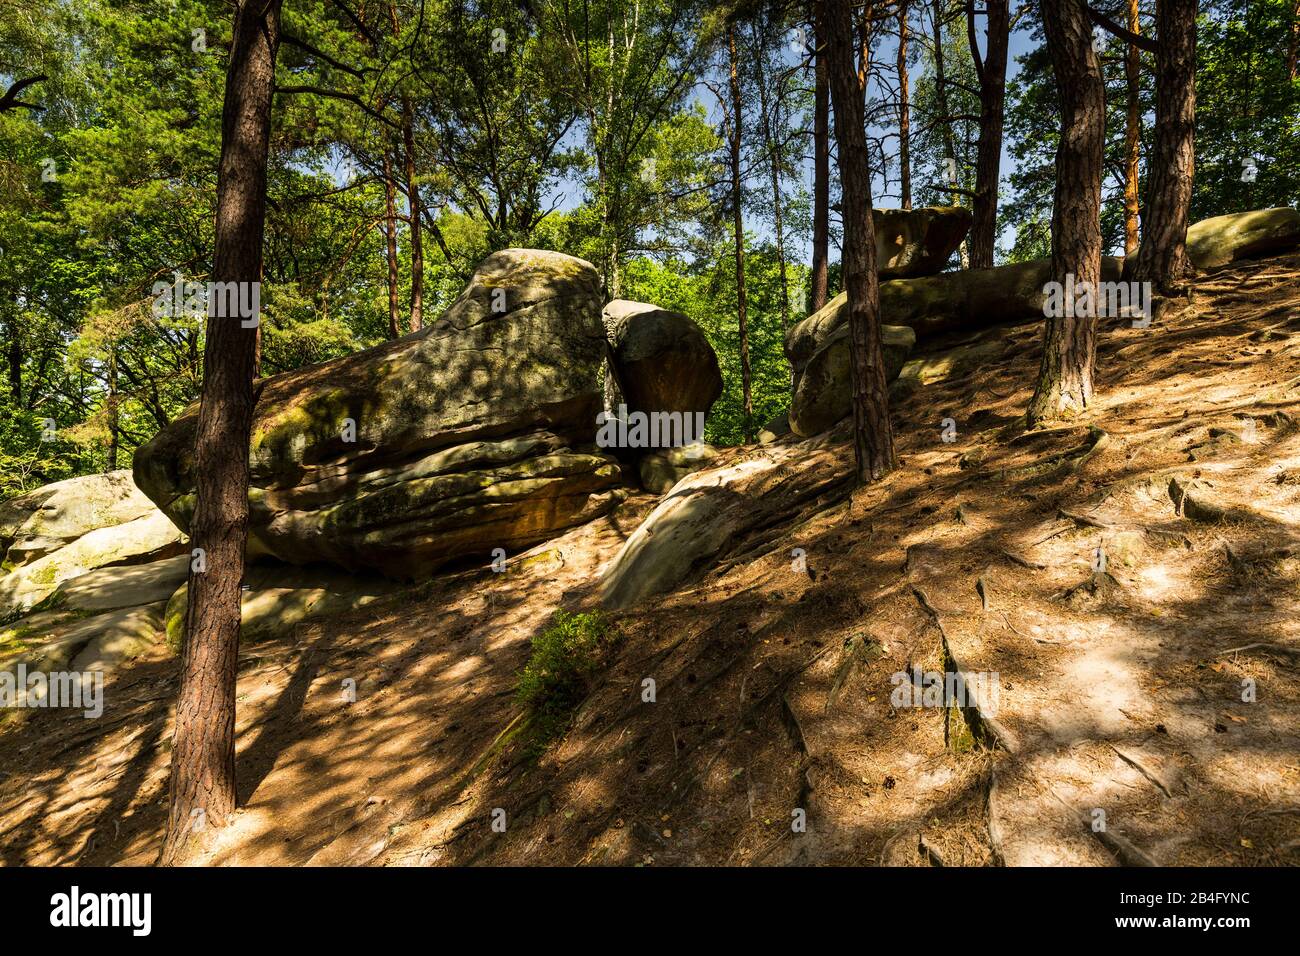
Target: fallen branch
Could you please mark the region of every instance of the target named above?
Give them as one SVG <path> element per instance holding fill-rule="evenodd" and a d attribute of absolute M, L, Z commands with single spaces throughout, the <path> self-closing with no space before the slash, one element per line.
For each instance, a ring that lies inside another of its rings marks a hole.
<path fill-rule="evenodd" d="M 1134 768 L 1162 791 L 1166 797 L 1172 797 L 1172 792 L 1170 788 L 1156 773 L 1146 766 L 1136 757 L 1111 744 L 1111 749 L 1126 763 Z"/>
<path fill-rule="evenodd" d="M 1005 549 L 1000 553 L 1013 563 L 1031 570 L 1042 570 L 1046 569 L 1047 565 L 1043 563 L 1034 561 L 1017 553 Z"/>
<path fill-rule="evenodd" d="M 1282 655 L 1294 660 L 1300 657 L 1300 649 L 1269 643 L 1254 643 L 1217 652 L 1216 657 L 1221 657 L 1236 653 L 1244 652 L 1252 650 L 1261 650 Z"/>

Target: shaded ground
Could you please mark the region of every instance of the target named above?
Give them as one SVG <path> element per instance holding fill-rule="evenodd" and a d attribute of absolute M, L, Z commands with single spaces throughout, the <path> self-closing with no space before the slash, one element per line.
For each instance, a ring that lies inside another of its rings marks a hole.
<path fill-rule="evenodd" d="M 1293 865 L 1300 862 L 1300 623 L 1300 255 L 1240 265 L 1201 280 L 1190 309 L 1166 311 L 1150 329 L 1107 328 L 1100 338 L 1098 400 L 1085 419 L 1049 433 L 1021 435 L 1016 425 L 1037 371 L 1039 330 L 1032 325 L 986 331 L 974 356 L 952 353 L 941 378 L 895 404 L 902 468 L 879 485 L 819 505 L 744 543 L 703 579 L 615 622 L 620 636 L 611 660 L 565 738 L 534 760 L 521 733 L 512 684 L 554 608 L 582 606 L 596 575 L 654 502 L 649 497 L 536 549 L 500 576 L 484 568 L 438 579 L 337 620 L 310 623 L 241 650 L 238 775 L 244 807 L 214 849 L 214 863 L 539 864 L 895 864 L 1084 863 L 1150 859 L 1166 864 Z M 0 859 L 7 863 L 152 863 L 160 846 L 176 664 L 161 651 L 119 671 L 102 721 L 36 711 L 10 719 L 0 737 Z M 978 713 L 892 707 L 893 675 L 911 666 L 996 677 Z M 956 338 L 926 346 L 935 355 L 964 345 Z M 805 812 L 807 832 L 792 832 L 793 812 Z M 943 441 L 943 419 L 956 421 L 955 441 Z M 343 700 L 346 679 L 356 680 L 357 702 Z M 655 702 L 642 702 L 646 679 L 654 680 Z"/>

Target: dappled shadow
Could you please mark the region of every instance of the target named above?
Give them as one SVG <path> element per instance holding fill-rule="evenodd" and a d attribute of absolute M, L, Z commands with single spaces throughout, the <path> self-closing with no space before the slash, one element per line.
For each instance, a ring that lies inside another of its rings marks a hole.
<path fill-rule="evenodd" d="M 1069 432 L 1017 441 L 1016 419 L 1028 398 L 1038 360 L 1035 326 L 1001 328 L 1002 353 L 894 402 L 901 468 L 879 484 L 847 494 L 832 478 L 740 534 L 688 582 L 612 617 L 618 638 L 566 735 L 534 760 L 516 722 L 515 677 L 556 607 L 591 607 L 595 570 L 611 558 L 655 501 L 647 497 L 536 549 L 565 557 L 513 562 L 508 574 L 465 568 L 350 614 L 245 648 L 240 660 L 241 813 L 214 857 L 219 863 L 546 864 L 919 864 L 919 835 L 948 864 L 1023 862 L 1037 855 L 1099 865 L 1116 859 L 1083 822 L 1093 808 L 1104 808 L 1115 830 L 1166 864 L 1295 864 L 1300 692 L 1293 670 L 1258 650 L 1220 657 L 1228 648 L 1255 643 L 1296 648 L 1300 569 L 1277 543 L 1299 539 L 1300 438 L 1283 423 L 1260 425 L 1261 442 L 1216 444 L 1195 461 L 1188 452 L 1240 409 L 1300 416 L 1300 389 L 1287 388 L 1292 337 L 1255 343 L 1250 337 L 1275 321 L 1261 297 L 1258 316 L 1224 329 L 1251 345 L 1229 350 L 1199 312 L 1173 320 L 1157 337 L 1121 329 L 1102 341 L 1097 405 Z M 142 862 L 161 837 L 165 757 L 145 762 L 168 698 L 122 713 L 126 773 L 91 790 L 94 742 L 37 757 L 27 778 L 0 782 L 3 860 L 14 862 Z M 942 670 L 942 634 L 961 669 L 999 674 L 999 721 L 1013 738 L 1014 753 L 984 750 L 936 710 L 893 707 L 891 676 L 910 665 Z M 1177 514 L 1163 483 L 1199 471 L 1209 493 L 1238 508 L 1232 520 L 1204 523 Z M 0 766 L 20 769 L 28 729 L 0 736 Z M 851 473 L 851 450 L 833 435 L 808 444 L 828 447 L 835 477 Z M 1093 553 L 1100 543 L 1112 552 L 1111 583 L 1093 586 Z M 1094 424 L 1111 440 L 1082 464 L 1072 460 Z M 167 662 L 130 667 L 134 688 L 175 669 Z M 112 846 L 109 806 L 128 808 L 121 841 Z M 1167 780 L 1169 795 L 1118 754 L 1120 750 Z M 100 801 L 81 823 L 70 809 L 90 791 Z M 1258 701 L 1241 702 L 1243 679 L 1258 682 Z M 956 419 L 956 441 L 942 441 L 943 418 Z M 790 830 L 797 810 L 807 811 L 807 833 Z M 358 684 L 354 704 L 339 693 L 345 678 Z M 491 828 L 495 809 L 505 812 L 505 832 Z"/>

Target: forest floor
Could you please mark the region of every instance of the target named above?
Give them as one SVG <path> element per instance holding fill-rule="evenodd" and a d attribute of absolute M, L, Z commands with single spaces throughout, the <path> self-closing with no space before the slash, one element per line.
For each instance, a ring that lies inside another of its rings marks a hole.
<path fill-rule="evenodd" d="M 241 648 L 237 717 L 240 811 L 201 861 L 222 864 L 869 864 L 1298 865 L 1300 857 L 1300 254 L 1236 265 L 1198 280 L 1189 307 L 1167 309 L 1150 328 L 1106 327 L 1099 336 L 1097 400 L 1084 417 L 1062 428 L 1026 433 L 1018 425 L 1038 367 L 1038 326 L 1000 327 L 921 344 L 927 383 L 894 404 L 901 468 L 883 481 L 796 516 L 756 553 L 741 540 L 705 577 L 613 620 L 618 638 L 567 734 L 539 756 L 529 747 L 513 692 L 517 675 L 555 609 L 588 606 L 598 572 L 656 502 L 646 495 L 513 561 L 506 574 L 477 569 L 441 576 L 341 617 L 311 622 Z M 162 649 L 120 669 L 105 690 L 106 713 L 94 722 L 63 711 L 32 711 L 0 728 L 0 860 L 7 864 L 152 864 L 161 846 L 177 662 Z M 894 708 L 895 675 L 912 667 L 988 679 L 967 710 Z M 642 702 L 644 679 L 655 679 L 656 702 Z M 357 681 L 357 702 L 344 701 L 346 679 Z"/>

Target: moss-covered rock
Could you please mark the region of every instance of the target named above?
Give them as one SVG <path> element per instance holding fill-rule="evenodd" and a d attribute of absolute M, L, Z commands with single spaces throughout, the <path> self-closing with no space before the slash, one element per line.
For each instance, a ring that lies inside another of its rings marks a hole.
<path fill-rule="evenodd" d="M 1300 246 L 1300 212 L 1291 207 L 1277 207 L 1213 217 L 1196 223 L 1188 228 L 1186 243 L 1187 254 L 1194 266 L 1203 270 L 1225 265 L 1238 259 L 1253 258 Z"/>
<path fill-rule="evenodd" d="M 350 569 L 372 568 L 406 578 L 468 556 L 523 549 L 600 513 L 612 504 L 621 473 L 616 461 L 592 448 L 602 397 L 601 367 L 606 355 L 600 278 L 590 263 L 558 253 L 519 249 L 497 252 L 484 261 L 447 312 L 419 332 L 346 357 L 259 381 L 250 448 L 249 551 L 298 564 L 325 561 Z M 133 472 L 141 488 L 184 528 L 193 511 L 193 448 L 198 406 L 193 406 L 136 453 Z"/>
<path fill-rule="evenodd" d="M 0 617 L 33 607 L 51 597 L 60 586 L 99 568 L 122 563 L 138 561 L 174 550 L 182 540 L 182 533 L 162 512 L 152 508 L 149 513 L 134 520 L 89 531 L 69 544 L 0 578 Z"/>
<path fill-rule="evenodd" d="M 308 620 L 337 615 L 366 605 L 396 590 L 400 586 L 371 575 L 345 573 L 325 566 L 295 567 L 272 562 L 251 565 L 246 571 L 241 599 L 241 641 L 257 641 L 284 635 L 296 625 Z M 179 654 L 184 642 L 188 597 L 188 585 L 182 582 L 167 602 L 164 618 L 167 647 L 174 653 Z"/>
<path fill-rule="evenodd" d="M 163 602 L 143 606 L 124 608 L 93 615 L 57 613 L 35 614 L 9 627 L 6 633 L 18 636 L 13 641 L 0 641 L 0 670 L 13 670 L 22 663 L 30 670 L 56 671 L 61 670 L 108 670 L 120 662 L 137 656 L 153 647 L 162 636 Z"/>
<path fill-rule="evenodd" d="M 91 531 L 125 523 L 147 515 L 155 510 L 153 503 L 134 483 L 129 470 L 77 477 L 50 484 L 0 504 L 0 557 L 5 568 L 11 570 L 40 559 Z"/>
<path fill-rule="evenodd" d="M 882 324 L 910 327 L 921 341 L 940 332 L 976 330 L 1004 323 L 1042 320 L 1046 298 L 1044 286 L 1052 278 L 1049 258 L 984 269 L 960 271 L 919 278 L 882 281 L 879 286 Z M 793 326 L 786 335 L 785 352 L 796 370 L 802 367 L 838 327 L 847 323 L 847 293 L 842 293 L 816 313 Z M 1112 257 L 1102 257 L 1102 281 L 1119 281 L 1123 260 Z"/>
<path fill-rule="evenodd" d="M 713 446 L 701 442 L 675 448 L 654 451 L 642 457 L 638 463 L 638 470 L 642 485 L 648 491 L 658 494 L 666 493 L 683 478 L 706 467 L 711 467 L 719 453 Z"/>
<path fill-rule="evenodd" d="M 882 281 L 879 286 L 882 333 L 888 382 L 898 375 L 915 340 L 956 330 L 976 330 L 1010 322 L 1042 320 L 1046 298 L 1044 287 L 1051 278 L 1051 260 L 1044 259 L 985 269 L 946 273 L 919 278 Z M 847 294 L 843 292 L 816 313 L 793 326 L 786 335 L 785 352 L 793 368 L 793 392 L 788 421 L 795 434 L 806 437 L 821 432 L 848 413 Z M 1102 257 L 1102 281 L 1119 281 L 1122 263 L 1118 258 Z"/>
<path fill-rule="evenodd" d="M 851 375 L 849 357 L 848 328 L 846 324 L 836 328 L 802 368 L 796 370 L 788 421 L 792 431 L 800 437 L 808 437 L 826 430 L 852 411 Z M 887 383 L 897 377 L 915 343 L 916 335 L 910 328 L 899 326 L 884 326 L 882 330 L 882 344 Z"/>

